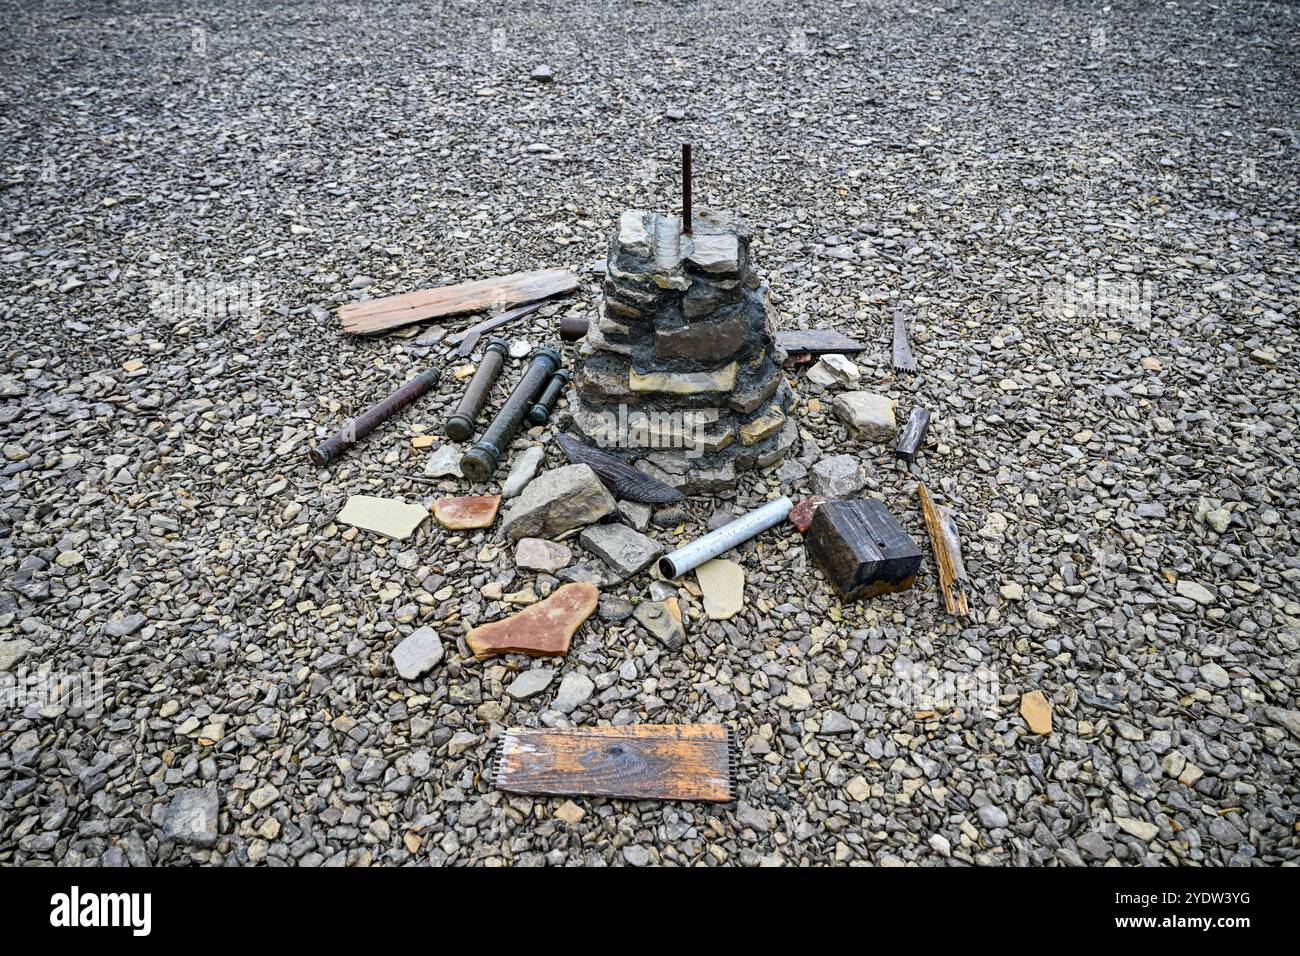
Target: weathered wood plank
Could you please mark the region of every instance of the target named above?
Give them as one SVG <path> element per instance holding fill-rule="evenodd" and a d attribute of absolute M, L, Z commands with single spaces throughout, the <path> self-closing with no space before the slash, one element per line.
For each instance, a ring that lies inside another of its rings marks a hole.
<path fill-rule="evenodd" d="M 790 355 L 861 352 L 867 348 L 866 344 L 853 339 L 839 331 L 828 329 L 816 329 L 812 330 L 789 330 L 776 332 L 776 343 Z"/>
<path fill-rule="evenodd" d="M 918 483 L 918 492 L 938 571 L 941 592 L 948 613 L 958 617 L 965 617 L 968 613 L 968 584 L 960 547 L 960 540 L 955 520 L 948 509 L 935 506 L 924 483 Z"/>
<path fill-rule="evenodd" d="M 338 312 L 343 331 L 350 334 L 371 334 L 429 319 L 477 311 L 492 307 L 505 307 L 546 298 L 574 290 L 579 282 L 577 276 L 565 269 L 547 269 L 479 280 L 339 306 Z"/>
<path fill-rule="evenodd" d="M 502 735 L 492 776 L 495 787 L 508 792 L 539 795 L 574 795 L 690 801 L 729 802 L 735 798 L 736 751 L 732 732 L 725 725 L 689 724 L 553 729 L 511 728 Z"/>

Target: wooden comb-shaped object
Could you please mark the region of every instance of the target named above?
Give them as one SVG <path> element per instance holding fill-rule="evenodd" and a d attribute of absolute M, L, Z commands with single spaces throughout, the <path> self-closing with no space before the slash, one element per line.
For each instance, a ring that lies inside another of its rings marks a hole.
<path fill-rule="evenodd" d="M 736 744 L 732 729 L 720 724 L 647 725 L 558 729 L 511 728 L 504 733 L 497 749 L 492 775 L 494 785 L 503 791 L 533 795 L 593 796 L 682 801 L 731 802 L 736 796 Z"/>

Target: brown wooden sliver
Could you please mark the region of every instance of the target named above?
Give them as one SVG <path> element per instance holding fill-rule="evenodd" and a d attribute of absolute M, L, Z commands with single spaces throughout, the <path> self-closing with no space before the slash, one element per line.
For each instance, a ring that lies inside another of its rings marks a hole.
<path fill-rule="evenodd" d="M 577 287 L 578 277 L 568 270 L 556 268 L 522 273 L 467 282 L 340 306 L 338 312 L 343 331 L 352 334 L 371 334 L 429 319 L 478 311 L 492 307 L 506 307 L 549 297 L 571 291 Z"/>
<path fill-rule="evenodd" d="M 938 571 L 941 592 L 948 613 L 958 617 L 965 617 L 969 613 L 966 576 L 955 520 L 948 510 L 934 505 L 924 483 L 918 483 L 918 492 Z"/>
<path fill-rule="evenodd" d="M 522 794 L 614 797 L 682 801 L 730 802 L 735 798 L 736 747 L 732 731 L 724 725 L 689 724 L 555 729 L 512 728 L 504 733 L 497 751 L 492 781 L 499 790 Z"/>

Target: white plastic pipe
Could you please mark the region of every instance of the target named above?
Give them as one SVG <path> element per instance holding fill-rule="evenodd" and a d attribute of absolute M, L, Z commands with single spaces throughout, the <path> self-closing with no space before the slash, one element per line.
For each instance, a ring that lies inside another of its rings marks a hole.
<path fill-rule="evenodd" d="M 733 548 L 786 519 L 793 507 L 791 498 L 782 497 L 767 504 L 690 543 L 684 545 L 659 560 L 658 569 L 665 578 L 673 579 L 679 577 L 707 561 Z"/>

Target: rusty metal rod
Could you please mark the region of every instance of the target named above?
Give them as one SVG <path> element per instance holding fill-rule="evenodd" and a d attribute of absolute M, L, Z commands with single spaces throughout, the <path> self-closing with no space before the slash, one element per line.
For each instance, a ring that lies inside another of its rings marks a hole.
<path fill-rule="evenodd" d="M 540 395 L 529 411 L 527 417 L 528 422 L 533 425 L 543 425 L 547 424 L 560 396 L 573 377 L 567 370 L 560 369 L 553 373 Z"/>
<path fill-rule="evenodd" d="M 532 353 L 529 366 L 480 439 L 461 458 L 460 469 L 463 476 L 475 482 L 487 481 L 496 470 L 500 456 L 509 444 L 533 401 L 562 360 L 560 351 L 550 348 L 538 348 Z"/>
<path fill-rule="evenodd" d="M 475 422 L 508 355 L 508 344 L 502 339 L 493 339 L 487 345 L 479 365 L 456 409 L 445 424 L 444 431 L 452 440 L 467 441 L 473 435 Z"/>
<path fill-rule="evenodd" d="M 369 407 L 353 420 L 310 451 L 309 456 L 311 461 L 318 466 L 326 466 L 339 458 L 357 442 L 399 411 L 424 394 L 437 384 L 441 374 L 438 369 L 432 369 L 421 373 L 381 401 Z"/>
<path fill-rule="evenodd" d="M 692 185 L 691 144 L 682 144 L 682 175 L 683 183 L 682 206 L 682 233 L 688 235 L 692 233 Z"/>

